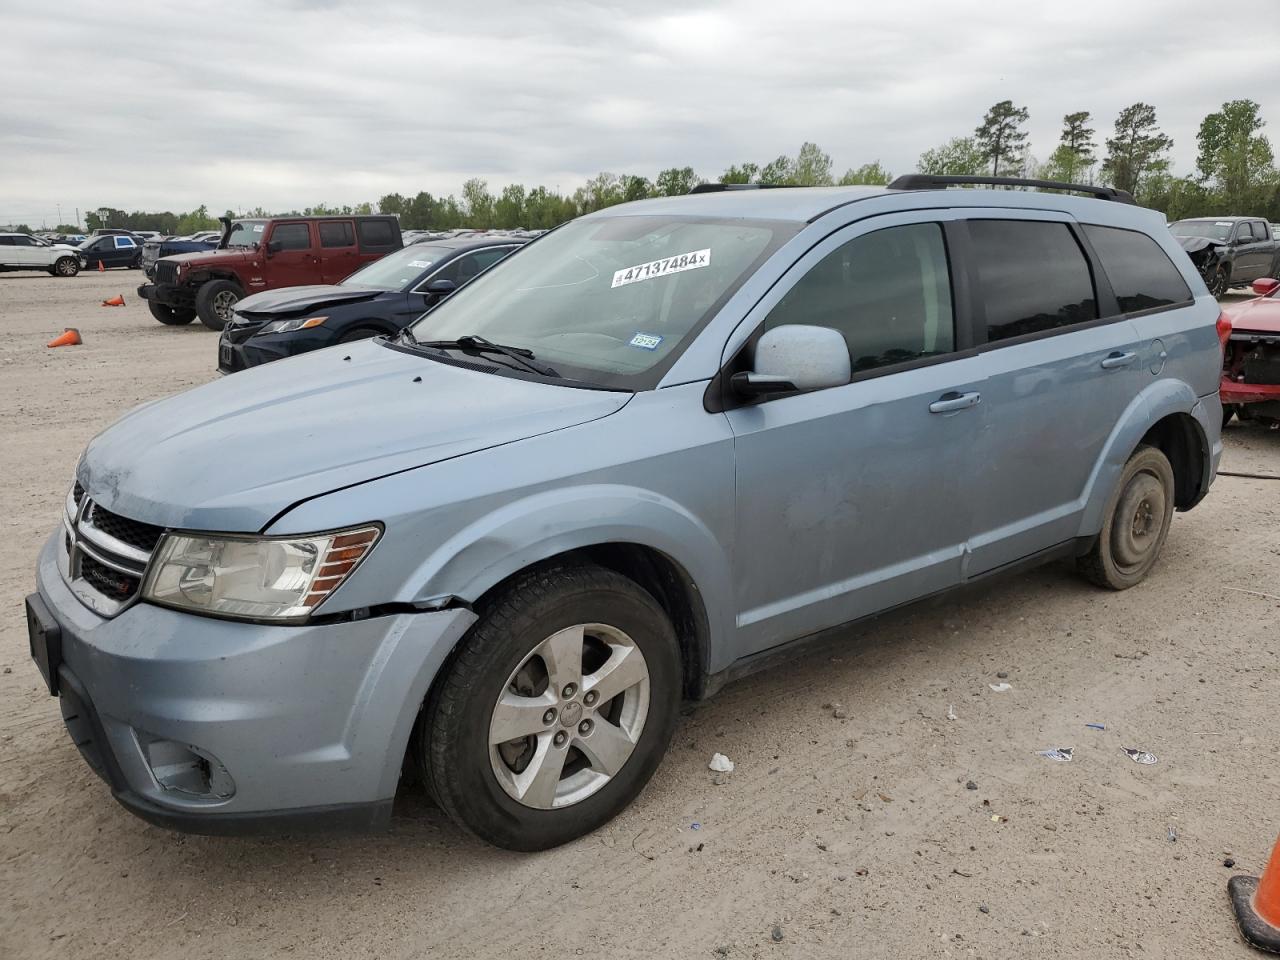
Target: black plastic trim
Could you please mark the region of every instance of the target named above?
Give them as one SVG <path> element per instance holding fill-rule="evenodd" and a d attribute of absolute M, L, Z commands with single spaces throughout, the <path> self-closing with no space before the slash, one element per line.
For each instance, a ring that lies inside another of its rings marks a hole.
<path fill-rule="evenodd" d="M 394 800 L 390 798 L 383 800 L 344 804 L 338 804 L 264 812 L 222 813 L 193 812 L 163 807 L 131 791 L 112 789 L 113 796 L 126 810 L 153 825 L 183 833 L 211 836 L 236 836 L 299 833 L 371 832 L 386 829 L 390 824 Z"/>
<path fill-rule="evenodd" d="M 976 175 L 945 175 L 911 174 L 898 177 L 887 186 L 892 190 L 923 190 L 944 189 L 949 186 L 958 185 L 1034 187 L 1036 188 L 1089 194 L 1099 199 L 1136 205 L 1133 195 L 1117 188 L 1038 179 Z"/>

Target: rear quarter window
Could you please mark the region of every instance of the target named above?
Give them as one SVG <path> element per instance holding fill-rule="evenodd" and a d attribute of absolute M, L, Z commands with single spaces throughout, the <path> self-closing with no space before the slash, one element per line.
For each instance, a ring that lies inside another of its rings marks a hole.
<path fill-rule="evenodd" d="M 361 248 L 383 248 L 397 246 L 398 233 L 391 222 L 386 220 L 358 221 L 357 228 Z"/>
<path fill-rule="evenodd" d="M 1117 228 L 1085 225 L 1083 229 L 1110 281 L 1122 312 L 1132 313 L 1187 302 L 1192 299 L 1191 291 L 1167 255 L 1155 240 L 1141 232 Z"/>
<path fill-rule="evenodd" d="M 1066 223 L 1011 220 L 973 220 L 967 222 L 978 273 L 979 293 L 987 316 L 987 342 L 997 342 L 1088 322 L 1098 318 L 1098 308 L 1091 272 L 1083 252 Z"/>

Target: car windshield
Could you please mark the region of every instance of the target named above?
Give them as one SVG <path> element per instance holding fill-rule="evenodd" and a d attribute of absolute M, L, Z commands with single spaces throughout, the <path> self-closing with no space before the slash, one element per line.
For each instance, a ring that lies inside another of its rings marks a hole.
<path fill-rule="evenodd" d="M 449 341 L 470 335 L 531 351 L 538 361 L 552 367 L 564 377 L 606 387 L 633 390 L 653 388 L 706 322 L 770 254 L 798 231 L 800 223 L 660 216 L 624 215 L 573 221 L 509 256 L 418 320 L 411 331 L 417 341 Z"/>
<path fill-rule="evenodd" d="M 415 244 L 390 253 L 383 257 L 366 265 L 341 281 L 339 285 L 390 291 L 403 291 L 422 275 L 424 271 L 451 252 L 448 248 L 435 247 Z"/>
<path fill-rule="evenodd" d="M 1197 220 L 1184 220 L 1173 223 L 1170 228 L 1174 235 L 1180 237 L 1197 237 L 1225 241 L 1229 238 L 1233 223 L 1229 221 Z"/>
<path fill-rule="evenodd" d="M 261 242 L 266 221 L 262 220 L 237 220 L 232 223 L 227 246 L 232 247 L 253 247 Z"/>

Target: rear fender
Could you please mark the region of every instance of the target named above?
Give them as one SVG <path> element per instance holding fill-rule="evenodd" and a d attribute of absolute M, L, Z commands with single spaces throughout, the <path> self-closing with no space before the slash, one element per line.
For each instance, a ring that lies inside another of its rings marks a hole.
<path fill-rule="evenodd" d="M 1085 506 L 1082 515 L 1079 537 L 1092 537 L 1100 533 L 1107 504 L 1126 463 L 1149 430 L 1164 417 L 1174 414 L 1189 414 L 1196 422 L 1203 455 L 1202 490 L 1208 490 L 1221 450 L 1220 439 L 1211 447 L 1207 437 L 1218 435 L 1210 426 L 1209 418 L 1213 413 L 1185 382 L 1178 380 L 1158 380 L 1150 385 L 1132 401 L 1118 421 L 1109 438 L 1103 454 L 1096 463 L 1085 490 Z M 1216 415 L 1220 417 L 1220 405 Z"/>

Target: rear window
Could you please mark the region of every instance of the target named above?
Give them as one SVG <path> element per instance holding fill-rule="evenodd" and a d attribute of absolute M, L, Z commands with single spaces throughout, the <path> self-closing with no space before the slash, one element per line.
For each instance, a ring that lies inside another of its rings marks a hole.
<path fill-rule="evenodd" d="M 1140 232 L 1108 227 L 1087 225 L 1082 228 L 1102 263 L 1123 313 L 1130 313 L 1190 301 L 1192 297 L 1189 288 L 1162 248 L 1150 237 Z"/>
<path fill-rule="evenodd" d="M 1008 220 L 976 220 L 967 222 L 976 258 L 981 298 L 986 310 L 988 342 L 996 342 L 1091 321 L 1098 318 L 1097 302 L 1087 260 L 1069 228 L 1061 223 Z"/>
<path fill-rule="evenodd" d="M 398 232 L 393 226 L 392 222 L 387 220 L 369 220 L 358 222 L 358 230 L 361 247 L 388 247 L 397 245 Z"/>

